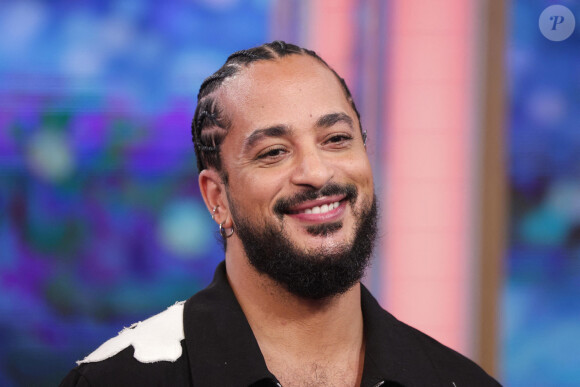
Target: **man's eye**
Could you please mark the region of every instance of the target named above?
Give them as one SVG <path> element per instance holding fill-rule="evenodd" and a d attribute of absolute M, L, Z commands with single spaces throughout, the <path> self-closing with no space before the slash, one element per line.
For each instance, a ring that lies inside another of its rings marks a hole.
<path fill-rule="evenodd" d="M 327 140 L 327 142 L 332 143 L 340 143 L 351 139 L 353 138 L 347 135 L 334 135 Z"/>
<path fill-rule="evenodd" d="M 260 159 L 269 158 L 274 158 L 279 156 L 283 154 L 284 153 L 284 149 L 280 148 L 276 148 L 269 150 L 261 154 L 256 158 Z"/>

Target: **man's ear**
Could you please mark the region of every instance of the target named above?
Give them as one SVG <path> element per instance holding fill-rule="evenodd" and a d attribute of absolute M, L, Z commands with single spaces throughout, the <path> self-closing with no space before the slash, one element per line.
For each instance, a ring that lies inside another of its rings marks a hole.
<path fill-rule="evenodd" d="M 228 219 L 225 217 L 230 214 L 225 190 L 225 186 L 219 172 L 212 168 L 203 170 L 199 173 L 198 182 L 201 193 L 208 210 L 218 224 Z M 214 208 L 218 208 L 214 213 Z"/>

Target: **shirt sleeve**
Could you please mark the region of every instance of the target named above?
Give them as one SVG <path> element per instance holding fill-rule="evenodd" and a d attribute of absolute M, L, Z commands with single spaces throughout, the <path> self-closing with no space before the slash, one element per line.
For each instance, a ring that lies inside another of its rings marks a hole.
<path fill-rule="evenodd" d="M 59 387 L 91 387 L 91 385 L 84 375 L 78 372 L 76 368 L 70 371 L 60 384 Z"/>

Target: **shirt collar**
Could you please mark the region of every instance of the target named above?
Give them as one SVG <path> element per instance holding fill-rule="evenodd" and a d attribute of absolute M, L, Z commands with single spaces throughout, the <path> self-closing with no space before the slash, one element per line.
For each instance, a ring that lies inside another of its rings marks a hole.
<path fill-rule="evenodd" d="M 213 281 L 208 287 L 194 295 L 186 302 L 184 312 L 184 327 L 186 344 L 189 357 L 192 380 L 196 386 L 249 386 L 255 383 L 266 382 L 269 378 L 275 386 L 275 378 L 268 370 L 265 361 L 247 320 L 229 284 L 226 274 L 225 263 L 221 262 L 217 268 Z"/>
<path fill-rule="evenodd" d="M 417 382 L 417 378 L 428 381 L 438 380 L 439 378 L 430 360 L 426 355 L 417 339 L 413 335 L 413 330 L 408 328 L 380 306 L 376 300 L 365 287 L 361 285 L 361 303 L 363 314 L 365 337 L 365 355 L 362 381 L 361 386 L 374 386 L 381 381 L 386 381 L 382 386 L 413 385 Z"/>
<path fill-rule="evenodd" d="M 193 383 L 197 386 L 227 386 L 276 385 L 277 381 L 274 375 L 269 371 L 250 326 L 229 284 L 226 273 L 225 262 L 218 265 L 213 281 L 208 287 L 191 297 L 186 303 L 184 309 L 184 330 Z M 437 380 L 434 369 L 418 343 L 397 319 L 380 307 L 376 300 L 365 287 L 361 285 L 361 301 L 366 342 L 362 386 L 391 386 L 412 384 L 419 371 L 426 380 Z"/>

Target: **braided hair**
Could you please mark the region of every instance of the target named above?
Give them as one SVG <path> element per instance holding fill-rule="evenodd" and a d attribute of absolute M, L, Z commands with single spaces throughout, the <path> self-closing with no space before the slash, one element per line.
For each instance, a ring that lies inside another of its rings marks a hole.
<path fill-rule="evenodd" d="M 224 80 L 236 74 L 246 66 L 253 62 L 263 60 L 271 60 L 284 57 L 288 55 L 308 55 L 316 59 L 331 71 L 335 75 L 342 87 L 346 97 L 360 122 L 360 116 L 346 83 L 328 64 L 313 51 L 281 41 L 276 41 L 245 50 L 238 51 L 229 56 L 224 65 L 213 74 L 202 82 L 198 95 L 198 102 L 192 122 L 192 138 L 196 154 L 198 171 L 212 167 L 222 174 L 223 178 L 227 181 L 227 176 L 222 169 L 220 153 L 220 147 L 231 126 L 231 122 L 227 117 L 214 93 L 222 85 Z M 367 136 L 363 132 L 363 140 Z"/>

